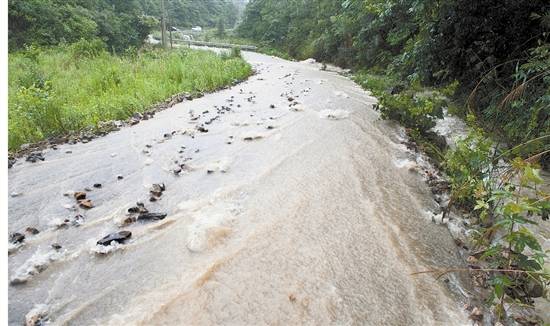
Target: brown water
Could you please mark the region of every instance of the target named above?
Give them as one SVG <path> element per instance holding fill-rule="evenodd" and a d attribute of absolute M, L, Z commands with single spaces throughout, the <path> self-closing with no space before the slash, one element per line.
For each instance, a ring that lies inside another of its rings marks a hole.
<path fill-rule="evenodd" d="M 404 148 L 401 129 L 381 120 L 371 106 L 376 101 L 348 79 L 333 72 L 320 71 L 318 65 L 290 62 L 258 54 L 244 53 L 259 73 L 243 84 L 163 111 L 152 119 L 85 144 L 65 145 L 45 153 L 46 161 L 34 164 L 20 162 L 9 171 L 9 191 L 23 194 L 9 199 L 9 231 L 16 232 L 31 226 L 43 231 L 9 256 L 9 277 L 26 279 L 27 283 L 9 287 L 9 320 L 12 325 L 21 324 L 30 310 L 44 311 L 53 325 L 464 325 L 469 324 L 459 291 L 463 284 L 453 275 L 437 280 L 431 275 L 412 276 L 412 272 L 434 268 L 459 267 L 463 265 L 447 228 L 431 222 L 432 212 L 438 208 Z M 104 186 L 89 193 L 96 207 L 83 213 L 85 220 L 81 226 L 56 229 L 56 221 L 78 214 L 63 207 L 75 203 L 63 193 L 90 187 L 97 182 Z M 127 209 L 141 199 L 151 211 L 169 213 L 165 221 L 119 227 Z M 104 256 L 94 242 L 108 233 L 122 229 L 134 233 L 129 244 L 108 247 Z M 208 125 L 209 133 L 181 134 L 186 130 L 193 130 L 197 121 L 190 121 L 191 109 L 202 123 L 217 115 L 214 106 L 228 106 L 234 95 L 233 110 Z M 156 204 L 147 202 L 150 184 L 164 182 L 167 189 Z M 186 157 L 189 170 L 177 177 L 170 170 Z M 287 94 L 301 103 L 290 111 Z M 49 247 L 54 241 L 64 246 L 59 253 Z M 172 138 L 163 141 L 163 134 L 178 131 Z M 151 144 L 150 154 L 143 153 L 146 144 Z M 37 265 L 48 268 L 36 274 Z M 258 138 L 245 142 L 244 137 Z"/>

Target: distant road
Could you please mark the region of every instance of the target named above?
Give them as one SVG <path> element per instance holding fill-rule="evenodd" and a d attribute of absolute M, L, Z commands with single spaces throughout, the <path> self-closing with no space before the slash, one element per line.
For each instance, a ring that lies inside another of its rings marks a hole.
<path fill-rule="evenodd" d="M 209 42 L 192 40 L 174 39 L 176 42 L 190 45 L 199 46 L 203 46 L 217 48 L 233 48 L 237 47 L 243 50 L 252 51 L 256 51 L 257 47 L 256 46 L 248 45 L 232 44 L 228 43 L 223 43 Z"/>

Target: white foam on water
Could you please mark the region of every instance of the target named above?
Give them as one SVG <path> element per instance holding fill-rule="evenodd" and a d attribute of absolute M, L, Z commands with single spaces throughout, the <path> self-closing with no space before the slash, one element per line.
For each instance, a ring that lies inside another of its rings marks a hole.
<path fill-rule="evenodd" d="M 208 164 L 207 169 L 208 171 L 225 173 L 229 171 L 231 164 L 231 160 L 228 158 L 222 158 L 222 159 L 212 162 Z"/>
<path fill-rule="evenodd" d="M 89 239 L 86 243 L 89 249 L 89 252 L 96 255 L 106 255 L 119 250 L 123 249 L 124 245 L 119 243 L 115 241 L 112 241 L 110 245 L 106 246 L 100 245 L 97 244 L 97 239 Z"/>
<path fill-rule="evenodd" d="M 291 111 L 298 112 L 302 112 L 306 110 L 304 109 L 306 109 L 304 105 L 300 104 L 296 105 L 295 105 L 290 108 Z"/>
<path fill-rule="evenodd" d="M 317 61 L 316 60 L 312 58 L 308 58 L 308 59 L 301 61 L 302 63 L 311 64 L 315 64 Z"/>
<path fill-rule="evenodd" d="M 333 110 L 325 109 L 327 110 L 322 110 L 319 114 L 322 119 L 335 120 L 340 120 L 345 119 L 349 117 L 349 112 L 341 109 Z"/>
<path fill-rule="evenodd" d="M 12 254 L 14 253 L 25 244 L 21 242 L 17 243 L 10 243 L 12 242 L 8 243 L 8 254 Z"/>
<path fill-rule="evenodd" d="M 334 95 L 338 97 L 346 98 L 350 98 L 350 96 L 346 93 L 342 91 L 334 91 Z"/>
<path fill-rule="evenodd" d="M 25 283 L 31 279 L 36 275 L 42 272 L 48 268 L 52 263 L 59 260 L 64 257 L 66 251 L 58 251 L 53 249 L 46 252 L 42 251 L 39 249 L 21 266 L 17 269 L 14 276 L 9 280 L 13 284 L 18 284 Z"/>
<path fill-rule="evenodd" d="M 245 127 L 250 125 L 250 121 L 246 120 L 242 120 L 244 121 L 236 121 L 231 123 L 232 126 L 241 127 Z"/>
<path fill-rule="evenodd" d="M 207 206 L 193 214 L 194 222 L 188 226 L 188 231 L 187 248 L 192 252 L 200 253 L 213 248 L 223 242 L 225 238 L 231 235 L 232 231 L 232 225 L 236 219 L 235 215 L 224 205 L 218 205 L 214 206 Z"/>
<path fill-rule="evenodd" d="M 410 171 L 416 170 L 418 168 L 418 164 L 415 162 L 409 159 L 398 159 L 393 161 L 394 165 L 398 168 L 402 169 L 406 169 Z"/>
<path fill-rule="evenodd" d="M 265 138 L 266 134 L 261 132 L 255 131 L 249 131 L 241 134 L 241 139 L 245 141 L 249 141 L 260 140 L 260 139 Z"/>
<path fill-rule="evenodd" d="M 215 191 L 213 195 L 206 199 L 192 200 L 184 202 L 178 205 L 178 214 L 184 216 L 188 216 L 192 218 L 192 223 L 187 228 L 188 233 L 187 238 L 187 249 L 192 252 L 199 253 L 209 250 L 223 243 L 225 239 L 231 235 L 238 216 L 241 212 L 241 207 L 235 200 L 227 199 L 227 195 L 233 190 L 221 188 Z M 241 197 L 245 196 L 242 193 Z"/>
<path fill-rule="evenodd" d="M 25 326 L 45 325 L 49 325 L 51 323 L 47 320 L 44 320 L 47 318 L 49 309 L 47 305 L 43 304 L 36 304 L 25 316 Z"/>
<path fill-rule="evenodd" d="M 59 228 L 66 225 L 65 220 L 64 218 L 56 217 L 52 219 L 48 222 L 48 224 L 49 226 L 55 228 Z"/>

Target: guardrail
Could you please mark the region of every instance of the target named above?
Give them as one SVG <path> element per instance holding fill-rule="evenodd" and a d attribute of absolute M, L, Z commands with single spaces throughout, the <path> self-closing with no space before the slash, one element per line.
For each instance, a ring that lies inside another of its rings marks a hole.
<path fill-rule="evenodd" d="M 179 43 L 183 43 L 189 45 L 202 46 L 220 48 L 232 48 L 237 47 L 241 49 L 242 50 L 252 51 L 256 51 L 257 47 L 256 46 L 248 45 L 232 44 L 226 43 L 204 42 L 206 41 L 185 40 L 181 39 L 175 39 L 173 40 Z"/>

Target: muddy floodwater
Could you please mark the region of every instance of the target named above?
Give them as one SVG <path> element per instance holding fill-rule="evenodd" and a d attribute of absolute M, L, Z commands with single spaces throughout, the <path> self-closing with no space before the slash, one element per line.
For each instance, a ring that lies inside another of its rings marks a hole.
<path fill-rule="evenodd" d="M 321 71 L 319 64 L 287 61 L 259 54 L 243 53 L 258 72 L 247 81 L 225 90 L 191 101 L 185 101 L 159 113 L 155 117 L 84 144 L 64 145 L 44 151 L 44 161 L 30 163 L 21 158 L 9 172 L 9 208 L 9 231 L 25 234 L 24 244 L 9 248 L 9 323 L 20 326 L 27 317 L 55 325 L 470 325 L 464 306 L 468 290 L 456 274 L 437 279 L 431 274 L 410 275 L 416 271 L 463 266 L 447 228 L 431 221 L 438 207 L 403 146 L 403 130 L 381 119 L 371 107 L 377 100 L 347 78 L 331 71 Z M 140 201 L 150 213 L 167 213 L 164 219 L 128 221 L 127 210 Z M 98 239 L 117 231 L 131 231 L 131 237 L 123 244 L 97 245 Z M 73 192 L 84 191 L 94 208 L 78 207 Z M 155 202 L 150 202 L 152 184 L 164 183 L 165 189 Z M 38 229 L 38 235 L 25 231 L 29 226 Z"/>

